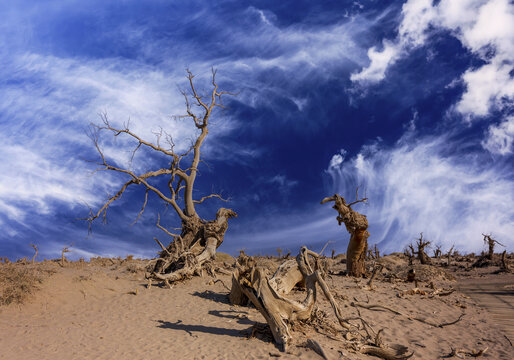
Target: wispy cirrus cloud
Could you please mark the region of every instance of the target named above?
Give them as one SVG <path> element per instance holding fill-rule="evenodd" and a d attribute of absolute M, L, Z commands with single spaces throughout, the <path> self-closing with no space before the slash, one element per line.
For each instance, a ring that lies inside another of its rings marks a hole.
<path fill-rule="evenodd" d="M 84 202 L 94 205 L 102 201 L 115 184 L 114 178 L 108 175 L 91 177 L 89 172 L 96 167 L 83 161 L 97 159 L 93 145 L 86 133 L 90 122 L 100 122 L 98 114 L 103 111 L 107 112 L 114 126 L 121 127 L 131 117 L 131 129 L 150 141 L 155 141 L 155 133 L 163 125 L 168 133 L 177 138 L 176 144 L 178 149 L 184 149 L 189 145 L 188 141 L 194 134 L 195 129 L 184 121 L 171 119 L 174 109 L 181 109 L 183 100 L 176 91 L 172 91 L 174 84 L 170 77 L 161 72 L 117 60 L 91 61 L 28 54 L 12 58 L 10 66 L 1 70 L 2 77 L 9 80 L 1 89 L 0 112 L 4 146 L 0 150 L 0 156 L 6 160 L 1 164 L 4 175 L 0 182 L 0 200 L 10 218 L 21 220 L 27 211 L 47 212 L 53 201 L 72 207 Z M 117 164 L 126 164 L 131 160 L 131 144 L 121 139 L 116 142 L 107 142 L 102 145 L 108 157 Z M 151 157 L 136 157 L 134 167 L 141 169 L 153 161 Z M 169 97 L 173 92 L 178 95 Z"/>
<path fill-rule="evenodd" d="M 513 171 L 503 162 L 492 163 L 487 161 L 487 154 L 467 153 L 458 150 L 467 147 L 465 143 L 449 142 L 449 135 L 437 137 L 422 137 L 411 128 L 394 146 L 385 146 L 379 142 L 362 148 L 360 152 L 350 159 L 342 161 L 332 161 L 327 171 L 333 183 L 333 191 L 346 196 L 353 196 L 357 187 L 369 197 L 369 205 L 356 210 L 367 215 L 370 226 L 370 242 L 380 244 L 385 251 L 400 249 L 410 243 L 421 232 L 433 243 L 439 243 L 448 248 L 453 245 L 464 251 L 479 251 L 483 244 L 481 233 L 492 233 L 510 249 L 514 247 L 511 236 L 514 229 L 514 211 L 511 205 L 514 199 Z M 341 156 L 337 153 L 333 159 Z"/>
<path fill-rule="evenodd" d="M 490 125 L 487 131 L 486 139 L 482 141 L 482 146 L 492 154 L 505 155 L 512 154 L 514 151 L 514 116 L 510 116 L 502 122 L 497 125 Z"/>

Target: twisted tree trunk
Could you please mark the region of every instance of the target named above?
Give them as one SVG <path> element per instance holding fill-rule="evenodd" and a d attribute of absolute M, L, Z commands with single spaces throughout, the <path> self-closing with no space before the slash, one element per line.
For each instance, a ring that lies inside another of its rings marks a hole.
<path fill-rule="evenodd" d="M 339 215 L 337 217 L 338 224 L 344 223 L 347 230 L 351 235 L 347 250 L 347 273 L 351 276 L 360 277 L 364 276 L 366 272 L 365 265 L 365 259 L 368 245 L 367 240 L 370 235 L 367 230 L 368 226 L 368 222 L 366 216 L 355 211 L 350 207 L 356 203 L 365 201 L 368 199 L 361 199 L 349 204 L 347 204 L 344 198 L 337 194 L 333 196 L 323 199 L 321 204 L 331 201 L 335 202 L 333 208 L 338 211 Z"/>
<path fill-rule="evenodd" d="M 148 277 L 168 282 L 182 280 L 202 271 L 214 257 L 217 249 L 223 241 L 223 237 L 228 227 L 228 219 L 238 216 L 230 209 L 221 208 L 217 211 L 215 220 L 207 221 L 198 216 L 195 206 L 208 199 L 215 198 L 226 202 L 218 193 L 204 196 L 198 200 L 193 199 L 193 191 L 201 158 L 201 147 L 209 132 L 208 128 L 210 117 L 216 108 L 226 109 L 221 99 L 224 94 L 235 95 L 225 91 L 220 91 L 215 79 L 216 71 L 212 70 L 212 91 L 208 94 L 198 94 L 193 81 L 194 75 L 188 70 L 189 91 L 182 91 L 186 105 L 186 114 L 176 117 L 189 119 L 199 133 L 188 150 L 183 153 L 176 152 L 174 142 L 170 135 L 162 131 L 157 136 L 156 142 L 147 141 L 131 131 L 126 123 L 123 128 L 114 127 L 105 114 L 102 115 L 103 125 L 92 125 L 91 138 L 100 156 L 100 170 L 108 170 L 118 172 L 128 176 L 128 180 L 115 195 L 108 199 L 96 213 L 91 210 L 88 219 L 90 226 L 94 220 L 103 215 L 104 221 L 110 204 L 120 198 L 128 187 L 142 186 L 146 189 L 144 202 L 136 220 L 142 215 L 147 204 L 149 192 L 153 193 L 173 209 L 182 222 L 182 230 L 180 234 L 174 234 L 160 224 L 160 217 L 157 221 L 157 226 L 174 240 L 166 247 L 155 238 L 162 250 L 158 259 L 152 260 L 148 267 L 149 272 Z M 142 146 L 166 157 L 167 167 L 139 174 L 129 167 L 125 168 L 112 164 L 104 154 L 100 146 L 99 135 L 103 131 L 109 132 L 115 137 L 122 135 L 134 141 L 135 147 L 133 157 Z M 153 183 L 153 177 L 167 177 L 166 186 L 159 186 Z M 163 135 L 167 143 L 166 147 L 160 146 Z M 190 164 L 184 166 L 180 163 L 185 161 Z"/>
<path fill-rule="evenodd" d="M 427 247 L 432 243 L 429 241 L 424 241 L 423 238 L 423 234 L 421 231 L 420 236 L 420 237 L 417 242 L 418 252 L 417 250 L 418 260 L 419 258 L 421 264 L 431 264 L 431 262 L 430 257 L 426 254 L 425 249 Z"/>
<path fill-rule="evenodd" d="M 206 222 L 197 217 L 192 218 L 190 222 L 183 224 L 183 230 L 181 236 L 176 236 L 173 242 L 166 248 L 159 243 L 163 249 L 152 270 L 150 276 L 160 280 L 169 281 L 176 281 L 191 277 L 196 273 L 200 273 L 205 264 L 215 258 L 216 250 L 221 244 L 225 233 L 228 227 L 228 218 L 237 217 L 236 213 L 230 209 L 220 208 L 216 215 L 216 220 Z"/>

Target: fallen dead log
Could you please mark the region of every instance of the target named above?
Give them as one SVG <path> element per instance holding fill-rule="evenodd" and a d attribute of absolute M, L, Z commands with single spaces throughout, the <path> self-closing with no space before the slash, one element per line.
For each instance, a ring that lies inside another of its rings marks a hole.
<path fill-rule="evenodd" d="M 374 332 L 368 324 L 371 332 L 366 329 L 367 336 L 360 333 L 362 329 L 350 323 L 350 319 L 345 319 L 324 278 L 324 272 L 319 254 L 302 247 L 296 259 L 296 267 L 293 263 L 283 264 L 270 279 L 267 269 L 256 265 L 252 258 L 244 257 L 236 262 L 237 268 L 232 275 L 232 287 L 229 297 L 233 304 L 240 305 L 251 302 L 264 317 L 269 326 L 275 342 L 282 351 L 287 351 L 288 346 L 292 343 L 291 327 L 300 322 L 307 325 L 320 322 L 314 311 L 318 293 L 318 286 L 331 305 L 342 331 L 346 333 L 345 338 L 355 344 L 355 341 L 361 342 L 356 350 L 375 355 L 387 359 L 406 359 L 413 355 L 407 353 L 407 348 L 402 347 L 405 351 L 400 351 L 391 350 L 381 343 L 380 336 L 381 331 Z M 297 276 L 289 275 L 289 271 L 294 273 L 298 270 L 302 277 L 307 292 L 303 301 L 295 301 L 285 297 L 292 288 L 291 283 L 297 281 Z M 319 352 L 315 342 L 311 341 L 307 344 L 326 359 L 326 354 Z M 344 341 L 335 337 L 330 337 L 335 340 Z M 373 307 L 380 307 L 380 305 L 369 305 Z M 366 322 L 359 316 L 360 321 Z M 289 279 L 283 283 L 282 279 Z M 388 308 L 389 312 L 395 309 Z"/>

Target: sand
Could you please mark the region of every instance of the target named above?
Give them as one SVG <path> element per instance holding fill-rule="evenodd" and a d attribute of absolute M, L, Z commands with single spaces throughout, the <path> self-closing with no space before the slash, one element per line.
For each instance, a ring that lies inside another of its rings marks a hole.
<path fill-rule="evenodd" d="M 25 305 L 12 304 L 0 307 L 0 359 L 216 359 L 267 359 L 271 358 L 292 359 L 322 359 L 319 355 L 305 345 L 305 340 L 310 337 L 320 343 L 330 359 L 375 359 L 370 356 L 352 352 L 336 334 L 332 339 L 308 326 L 295 328 L 293 335 L 297 340 L 287 353 L 280 353 L 267 332 L 258 330 L 256 337 L 249 338 L 255 323 L 265 325 L 263 317 L 253 308 L 232 306 L 228 301 L 228 291 L 223 284 L 230 285 L 230 275 L 219 275 L 220 281 L 214 283 L 210 277 L 195 277 L 170 289 L 154 285 L 148 289 L 142 272 L 124 264 L 103 265 L 86 263 L 68 263 L 63 268 L 54 263 L 55 273 L 47 278 Z M 512 337 L 514 275 L 469 274 L 464 278 L 456 272 L 457 281 L 437 280 L 434 285 L 438 288 L 458 288 L 462 289 L 444 297 L 403 293 L 415 286 L 411 283 L 377 280 L 374 291 L 366 288 L 366 279 L 358 280 L 333 274 L 327 281 L 346 316 L 353 316 L 357 311 L 348 304 L 352 301 L 375 303 L 391 306 L 405 314 L 441 323 L 456 319 L 464 312 L 462 320 L 453 325 L 438 328 L 386 311 L 360 310 L 363 317 L 376 329 L 383 329 L 385 343 L 405 345 L 415 352 L 412 359 L 439 359 L 450 353 L 451 347 L 468 350 L 488 348 L 482 359 L 512 359 L 514 351 L 506 336 Z M 320 297 L 320 316 L 326 316 L 325 324 L 338 328 L 328 302 Z M 428 283 L 418 284 L 422 290 L 429 292 Z M 335 265 L 332 273 L 336 274 L 343 265 Z M 303 293 L 299 290 L 296 296 L 302 297 Z"/>

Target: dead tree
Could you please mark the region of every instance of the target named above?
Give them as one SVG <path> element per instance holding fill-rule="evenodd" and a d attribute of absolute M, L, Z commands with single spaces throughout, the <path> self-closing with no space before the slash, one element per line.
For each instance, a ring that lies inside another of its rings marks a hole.
<path fill-rule="evenodd" d="M 501 246 L 505 246 L 496 240 L 491 238 L 491 235 L 482 234 L 484 238 L 484 243 L 488 245 L 488 252 L 486 256 L 487 259 L 489 260 L 493 260 L 494 250 L 495 244 L 497 244 Z"/>
<path fill-rule="evenodd" d="M 32 244 L 29 245 L 35 250 L 35 253 L 32 259 L 32 263 L 35 264 L 35 260 L 37 256 L 38 252 L 38 249 L 36 245 Z"/>
<path fill-rule="evenodd" d="M 114 196 L 110 197 L 102 207 L 96 212 L 91 211 L 88 219 L 90 224 L 100 216 L 105 221 L 108 207 L 128 189 L 134 186 L 142 186 L 145 190 L 144 202 L 136 220 L 137 221 L 146 208 L 149 193 L 153 193 L 168 206 L 172 208 L 181 221 L 181 233 L 175 233 L 161 225 L 159 216 L 156 226 L 172 239 L 167 247 L 156 239 L 162 250 L 159 257 L 150 263 L 148 277 L 168 282 L 184 279 L 201 272 L 215 256 L 216 250 L 221 244 L 228 225 L 228 220 L 238 215 L 230 209 L 221 208 L 217 211 L 215 219 L 211 221 L 204 220 L 197 214 L 196 206 L 208 199 L 214 198 L 225 201 L 220 194 L 212 194 L 204 196 L 199 199 L 194 199 L 193 192 L 201 158 L 201 148 L 208 133 L 209 120 L 216 108 L 225 109 L 222 99 L 222 95 L 235 95 L 225 91 L 220 91 L 216 79 L 216 71 L 212 69 L 212 90 L 206 95 L 198 93 L 193 81 L 194 75 L 187 69 L 189 91 L 181 91 L 185 99 L 186 114 L 174 117 L 178 119 L 183 118 L 189 120 L 197 130 L 197 136 L 188 149 L 182 153 L 177 152 L 172 138 L 161 130 L 154 142 L 145 140 L 130 130 L 127 123 L 121 128 L 115 128 L 104 113 L 102 117 L 103 125 L 92 125 L 91 137 L 100 156 L 99 170 L 107 170 L 125 174 L 128 179 Z M 99 133 L 106 131 L 115 137 L 124 136 L 135 142 L 135 147 L 132 156 L 142 147 L 154 152 L 166 158 L 169 166 L 140 174 L 128 168 L 119 167 L 109 162 L 101 148 L 99 140 Z M 164 189 L 154 184 L 158 180 L 154 178 L 166 179 L 167 185 Z M 160 144 L 164 134 L 167 145 Z M 188 162 L 185 166 L 180 162 Z"/>
<path fill-rule="evenodd" d="M 380 257 L 380 252 L 376 244 L 374 246 L 374 255 L 375 259 L 379 259 Z"/>
<path fill-rule="evenodd" d="M 434 257 L 438 259 L 440 259 L 442 253 L 441 251 L 442 245 L 438 244 L 437 246 L 436 244 L 436 249 L 434 251 Z"/>
<path fill-rule="evenodd" d="M 360 277 L 364 276 L 366 271 L 365 266 L 365 259 L 368 245 L 367 240 L 370 234 L 367 230 L 368 226 L 368 222 L 366 216 L 354 211 L 351 206 L 361 202 L 366 202 L 368 198 L 358 199 L 358 193 L 357 196 L 357 200 L 351 203 L 347 204 L 344 198 L 337 194 L 333 195 L 335 196 L 325 198 L 320 202 L 323 204 L 332 201 L 336 202 L 333 207 L 339 214 L 337 217 L 338 224 L 344 223 L 351 236 L 347 250 L 347 273 L 351 276 Z"/>
<path fill-rule="evenodd" d="M 415 252 L 414 248 L 412 244 L 409 244 L 407 248 L 405 248 L 404 253 L 404 254 L 408 259 L 408 264 L 409 266 L 413 265 L 413 263 Z"/>
<path fill-rule="evenodd" d="M 452 246 L 448 252 L 447 257 L 447 266 L 450 266 L 451 264 L 451 258 L 454 247 L 453 244 Z"/>
<path fill-rule="evenodd" d="M 64 247 L 62 250 L 61 257 L 61 266 L 65 267 L 64 266 L 64 265 L 67 260 L 65 256 L 65 253 L 67 253 L 71 252 L 68 247 Z"/>
<path fill-rule="evenodd" d="M 418 249 L 416 253 L 421 264 L 430 264 L 431 262 L 430 257 L 426 254 L 425 249 L 425 248 L 429 246 L 431 242 L 429 241 L 424 241 L 423 238 L 423 234 L 421 231 L 420 236 L 419 240 L 418 238 L 416 244 Z"/>
<path fill-rule="evenodd" d="M 501 256 L 500 265 L 500 272 L 506 272 L 510 273 L 511 271 L 510 267 L 509 267 L 507 258 L 506 257 L 506 250 L 504 250 Z"/>

